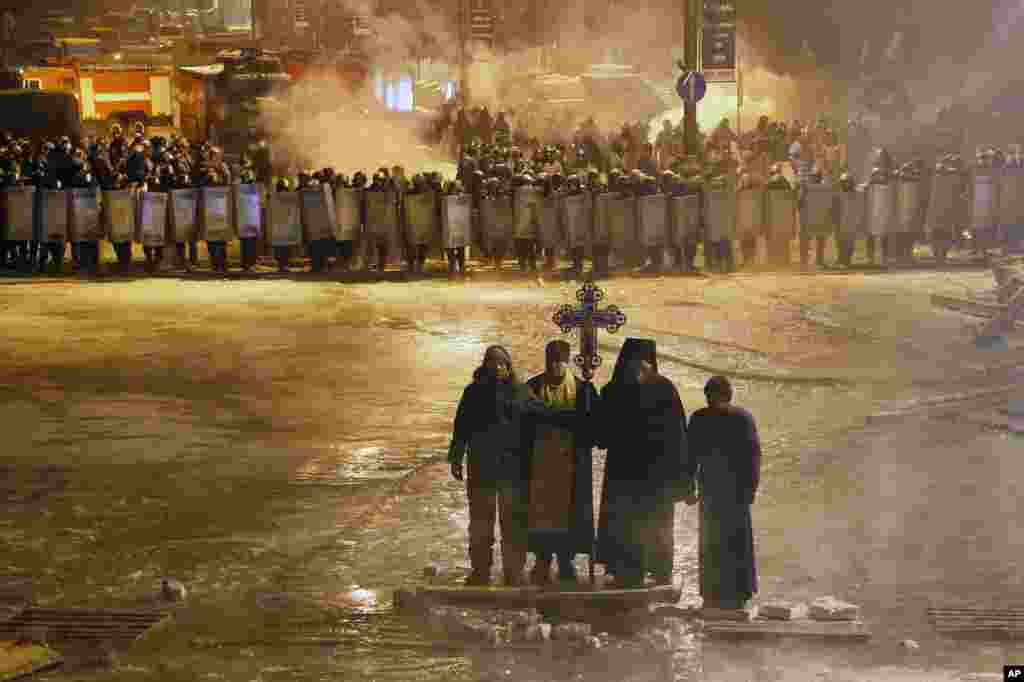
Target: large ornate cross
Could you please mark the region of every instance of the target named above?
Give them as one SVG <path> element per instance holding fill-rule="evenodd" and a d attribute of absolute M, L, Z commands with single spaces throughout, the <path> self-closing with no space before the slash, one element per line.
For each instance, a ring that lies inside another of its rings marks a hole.
<path fill-rule="evenodd" d="M 616 333 L 621 326 L 626 324 L 627 318 L 616 306 L 610 305 L 604 308 L 596 307 L 604 299 L 604 292 L 591 281 L 587 281 L 577 292 L 576 296 L 579 306 L 563 305 L 554 315 L 552 320 L 565 333 L 569 333 L 574 329 L 580 329 L 580 352 L 575 358 L 575 363 L 580 367 L 585 381 L 590 382 L 594 375 L 594 371 L 601 365 L 601 357 L 597 352 L 597 333 L 599 329 L 605 329 L 610 333 Z"/>

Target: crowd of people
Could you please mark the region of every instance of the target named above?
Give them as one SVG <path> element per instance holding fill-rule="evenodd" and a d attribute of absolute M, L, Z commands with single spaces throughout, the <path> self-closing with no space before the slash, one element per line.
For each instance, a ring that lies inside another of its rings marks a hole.
<path fill-rule="evenodd" d="M 971 191 L 968 165 L 954 157 L 942 157 L 934 169 L 920 162 L 897 167 L 887 152 L 879 151 L 871 177 L 855 177 L 841 132 L 823 117 L 813 124 L 774 122 L 763 116 L 753 129 L 737 135 L 727 119 L 707 134 L 700 134 L 694 154 L 687 151 L 681 126 L 667 121 L 650 143 L 647 122 L 629 124 L 611 133 L 601 130 L 593 118 L 581 120 L 568 141 L 561 132 L 551 140 L 539 140 L 511 126 L 503 111 L 493 118 L 487 110 L 450 110 L 451 125 L 438 127 L 438 136 L 452 135 L 459 160 L 456 178 L 447 180 L 436 173 L 417 173 L 409 177 L 401 166 L 347 175 L 328 167 L 317 171 L 277 167 L 268 143 L 260 140 L 233 169 L 217 147 L 176 136 L 147 138 L 141 125 L 130 136 L 115 125 L 108 137 L 35 141 L 0 137 L 0 187 L 32 186 L 46 190 L 88 188 L 106 191 L 129 189 L 150 192 L 259 183 L 277 193 L 322 188 L 359 191 L 361 197 L 359 230 L 345 238 L 323 235 L 302 242 L 313 269 L 350 268 L 360 247 L 381 271 L 398 250 L 411 271 L 422 271 L 433 240 L 408 242 L 403 198 L 419 193 L 466 194 L 472 199 L 472 225 L 460 243 L 442 245 L 451 273 L 466 272 L 466 247 L 471 243 L 498 267 L 512 248 L 522 270 L 536 271 L 541 256 L 547 269 L 555 269 L 559 254 L 567 254 L 573 272 L 582 273 L 587 255 L 597 276 L 610 273 L 612 257 L 630 267 L 664 269 L 666 254 L 680 270 L 695 271 L 701 243 L 706 268 L 731 272 L 738 262 L 732 244 L 738 241 L 744 267 L 757 263 L 758 239 L 765 238 L 770 262 L 781 267 L 790 265 L 790 241 L 800 240 L 800 264 L 809 264 L 813 245 L 816 264 L 824 265 L 826 240 L 835 237 L 838 264 L 851 266 L 856 239 L 866 239 L 868 262 L 880 257 L 909 258 L 923 228 L 909 235 L 891 235 L 858 227 L 841 233 L 840 216 L 831 211 L 813 225 L 803 210 L 803 199 L 812 185 L 827 185 L 846 194 L 872 185 L 942 173 L 961 176 L 964 197 Z M 655 195 L 698 198 L 699 216 L 683 236 L 638 245 L 598 238 L 599 196 L 631 200 Z M 786 190 L 794 224 L 773 227 L 767 207 L 758 233 L 714 235 L 715 212 L 708 208 L 707 195 L 717 190 Z M 493 224 L 494 202 L 511 204 L 522 188 L 534 190 L 549 204 L 573 196 L 588 198 L 586 234 L 573 236 L 561 209 L 549 221 L 556 232 L 534 225 L 531 234 L 518 234 L 520 218 L 504 213 L 501 219 L 518 223 L 516 229 Z M 0 267 L 45 270 L 49 261 L 59 271 L 66 246 L 60 242 L 7 236 L 0 254 Z M 261 236 L 240 238 L 242 270 L 250 271 L 262 255 L 273 255 L 280 270 L 288 270 L 294 249 L 268 246 L 265 225 Z M 375 192 L 386 193 L 393 204 L 394 234 L 379 234 L 364 198 Z M 72 242 L 71 253 L 76 268 L 98 269 L 98 240 Z M 198 232 L 185 241 L 174 241 L 177 266 L 188 270 L 198 265 Z M 226 238 L 205 239 L 210 262 L 217 272 L 228 269 Z M 1018 163 L 1020 157 L 993 152 L 977 158 L 973 168 Z M 941 230 L 941 243 L 932 245 L 942 259 L 964 226 L 951 224 Z M 163 245 L 144 246 L 147 268 L 157 269 L 163 261 Z M 119 263 L 131 263 L 131 241 L 113 243 Z"/>
<path fill-rule="evenodd" d="M 466 481 L 469 510 L 469 585 L 489 585 L 492 580 L 496 509 L 500 515 L 502 565 L 505 585 L 522 585 L 528 552 L 537 558 L 528 580 L 535 585 L 549 585 L 556 560 L 558 581 L 569 585 L 579 580 L 573 563 L 578 554 L 588 554 L 592 563 L 603 563 L 616 588 L 633 589 L 673 582 L 675 503 L 700 504 L 700 592 L 706 607 L 740 609 L 758 590 L 750 509 L 759 488 L 761 449 L 755 421 L 749 412 L 732 404 L 732 387 L 724 377 L 711 377 L 705 388 L 707 404 L 688 419 L 675 384 L 659 373 L 655 341 L 630 338 L 623 344 L 610 381 L 600 391 L 575 377 L 569 369 L 570 345 L 562 340 L 549 342 L 544 350 L 546 371 L 524 382 L 516 373 L 510 352 L 502 346 L 489 347 L 458 405 L 448 457 L 453 477 Z M 608 450 L 599 508 L 595 514 L 592 455 L 594 447 Z"/>

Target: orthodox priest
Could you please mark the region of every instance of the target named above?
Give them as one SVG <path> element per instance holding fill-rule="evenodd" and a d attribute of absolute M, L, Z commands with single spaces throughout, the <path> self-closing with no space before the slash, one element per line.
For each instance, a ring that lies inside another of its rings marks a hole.
<path fill-rule="evenodd" d="M 590 412 L 597 408 L 598 396 L 592 385 L 577 378 L 568 370 L 571 348 L 565 340 L 549 342 L 545 350 L 545 372 L 527 381 L 532 397 L 554 412 L 569 414 L 568 422 L 562 425 L 534 422 L 530 426 L 526 440 L 526 476 L 528 483 L 528 550 L 537 557 L 530 581 L 540 586 L 550 582 L 552 557 L 557 557 L 559 581 L 574 583 L 577 579 L 573 562 L 576 554 L 592 554 L 594 534 L 592 458 L 593 439 L 587 422 Z"/>
<path fill-rule="evenodd" d="M 616 585 L 626 588 L 643 587 L 647 572 L 651 573 L 658 584 L 671 583 L 674 554 L 674 503 L 692 496 L 694 483 L 687 445 L 685 412 L 674 383 L 658 373 L 655 341 L 629 338 L 622 347 L 611 380 L 601 391 L 599 441 L 608 451 L 602 492 L 596 558 L 615 578 Z"/>
<path fill-rule="evenodd" d="M 752 528 L 751 509 L 759 483 L 761 450 L 755 421 L 748 411 L 732 405 L 732 389 L 727 379 L 717 376 L 709 380 L 704 389 L 708 407 L 698 410 L 691 418 L 688 435 L 700 496 L 700 530 L 699 549 L 700 591 L 705 606 L 728 609 L 744 608 L 747 601 L 758 591 Z M 696 498 L 690 497 L 686 502 L 695 504 Z"/>

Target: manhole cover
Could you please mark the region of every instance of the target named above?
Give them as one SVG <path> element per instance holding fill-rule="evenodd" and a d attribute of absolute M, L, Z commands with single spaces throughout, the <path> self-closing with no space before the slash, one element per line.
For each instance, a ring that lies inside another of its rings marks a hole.
<path fill-rule="evenodd" d="M 97 641 L 128 642 L 133 641 L 168 616 L 168 612 L 156 611 L 102 610 L 82 609 L 61 609 L 30 607 L 8 619 L 0 621 L 0 639 L 13 639 L 26 633 L 30 635 L 37 634 L 49 642 L 76 641 Z"/>

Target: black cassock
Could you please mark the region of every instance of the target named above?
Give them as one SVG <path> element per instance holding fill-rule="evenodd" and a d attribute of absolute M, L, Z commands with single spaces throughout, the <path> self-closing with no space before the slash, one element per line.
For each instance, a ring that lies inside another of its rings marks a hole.
<path fill-rule="evenodd" d="M 670 380 L 659 375 L 645 385 L 628 381 L 617 366 L 615 378 L 602 389 L 599 413 L 599 445 L 608 449 L 601 500 L 596 559 L 627 586 L 638 586 L 649 571 L 659 583 L 671 581 L 674 547 L 674 504 L 693 489 L 692 466 L 688 455 L 685 414 L 677 390 Z M 630 340 L 623 349 L 619 364 L 630 351 Z"/>
<path fill-rule="evenodd" d="M 746 410 L 732 406 L 702 408 L 692 415 L 688 430 L 689 442 L 700 490 L 700 592 L 706 604 L 720 604 L 726 607 L 737 607 L 758 592 L 751 513 L 751 507 L 759 483 L 761 450 L 754 419 Z"/>

